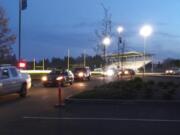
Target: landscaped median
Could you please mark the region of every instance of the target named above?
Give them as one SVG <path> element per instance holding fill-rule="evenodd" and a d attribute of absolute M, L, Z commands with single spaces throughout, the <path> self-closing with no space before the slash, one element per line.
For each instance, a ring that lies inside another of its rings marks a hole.
<path fill-rule="evenodd" d="M 91 100 L 90 99 L 96 100 L 94 99 L 100 100 L 98 99 L 109 100 L 137 100 L 135 101 L 142 100 L 152 101 L 155 100 L 161 101 L 168 100 L 180 100 L 180 97 L 178 93 L 180 88 L 180 84 L 176 84 L 173 82 L 157 82 L 157 83 L 153 81 L 144 81 L 140 78 L 135 78 L 135 79 L 128 81 L 120 81 L 112 82 L 99 86 L 95 87 L 94 89 L 83 92 L 73 96 L 69 99 L 87 99 Z"/>

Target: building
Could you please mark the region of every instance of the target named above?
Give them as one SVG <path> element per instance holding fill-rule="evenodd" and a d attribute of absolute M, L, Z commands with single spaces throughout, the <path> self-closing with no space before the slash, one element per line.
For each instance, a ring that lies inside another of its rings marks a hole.
<path fill-rule="evenodd" d="M 114 54 L 108 55 L 106 59 L 108 64 L 108 66 L 112 67 L 117 68 L 119 64 L 119 68 L 134 69 L 132 70 L 138 71 L 138 69 L 144 67 L 144 53 L 133 51 L 130 52 L 125 52 L 124 54 L 120 54 L 118 57 L 118 54 Z M 153 59 L 153 54 L 146 54 L 145 59 L 145 65 L 150 64 L 148 63 L 152 63 Z M 153 63 L 152 65 L 152 71 L 153 69 Z M 121 62 L 118 62 L 119 61 Z"/>

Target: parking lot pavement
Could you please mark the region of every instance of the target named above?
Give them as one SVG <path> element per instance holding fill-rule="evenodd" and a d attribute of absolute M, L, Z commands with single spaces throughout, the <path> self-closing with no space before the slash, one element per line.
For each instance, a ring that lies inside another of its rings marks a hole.
<path fill-rule="evenodd" d="M 162 103 L 154 104 L 150 103 L 134 104 L 135 103 L 127 104 L 99 104 L 85 103 L 87 104 L 79 103 L 70 103 L 72 104 L 67 104 L 64 108 L 54 109 L 49 112 L 43 111 L 45 112 L 30 114 L 25 114 L 9 123 L 4 124 L 4 129 L 0 129 L 0 134 L 6 133 L 13 134 L 23 135 L 24 134 L 30 135 L 31 134 L 37 134 L 50 135 L 48 134 L 56 135 L 60 134 L 63 135 L 67 135 L 76 134 L 81 135 L 88 134 L 86 135 L 98 134 L 102 134 L 107 135 L 111 134 L 115 135 L 124 134 L 130 135 L 133 134 L 144 135 L 144 134 L 148 135 L 153 134 L 157 135 L 161 134 L 166 135 L 180 135 L 180 128 L 179 130 L 180 123 L 180 104 L 178 103 L 174 104 L 170 103 Z"/>
<path fill-rule="evenodd" d="M 41 134 L 46 135 L 52 134 L 53 135 L 70 135 L 74 134 L 83 135 L 101 134 L 106 135 L 112 134 L 113 135 L 125 134 L 130 135 L 134 134 L 143 135 L 154 134 L 173 135 L 180 134 L 180 103 L 154 103 L 138 104 L 134 103 L 128 104 L 123 103 L 119 104 L 111 103 L 107 104 L 93 103 L 74 103 L 68 104 L 63 108 L 54 108 L 54 106 L 57 102 L 57 88 L 44 88 L 41 86 L 36 86 L 30 90 L 29 96 L 25 99 L 21 99 L 16 95 L 11 95 L 0 98 L 0 135 L 33 135 L 31 134 L 37 135 Z M 103 83 L 103 78 L 93 78 L 92 82 L 77 82 L 72 86 L 63 88 L 63 92 L 62 93 L 64 98 L 77 93 L 85 90 L 90 89 L 95 86 Z"/>

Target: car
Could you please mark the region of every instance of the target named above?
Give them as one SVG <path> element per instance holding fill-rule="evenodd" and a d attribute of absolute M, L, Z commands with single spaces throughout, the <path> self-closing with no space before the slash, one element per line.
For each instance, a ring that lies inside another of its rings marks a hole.
<path fill-rule="evenodd" d="M 122 71 L 122 69 L 118 71 L 118 76 L 123 76 L 121 75 L 128 76 L 134 76 L 135 75 L 135 71 L 132 69 L 123 69 Z"/>
<path fill-rule="evenodd" d="M 74 73 L 73 71 L 75 80 L 82 80 L 82 81 L 86 80 L 90 80 L 91 78 L 91 72 L 89 67 L 76 67 L 78 68 L 74 68 Z"/>
<path fill-rule="evenodd" d="M 30 89 L 32 86 L 32 80 L 30 75 L 26 73 L 21 73 L 21 76 L 25 79 L 27 84 L 27 88 Z"/>
<path fill-rule="evenodd" d="M 26 78 L 25 79 L 21 73 L 20 73 L 16 67 L 9 65 L 0 65 L 0 96 L 6 95 L 9 94 L 17 93 L 21 96 L 19 97 L 26 97 L 27 93 L 30 88 L 30 86 L 28 86 Z"/>
<path fill-rule="evenodd" d="M 170 68 L 172 69 L 167 69 L 165 72 L 166 75 L 180 75 L 180 69 L 178 68 Z"/>
<path fill-rule="evenodd" d="M 42 82 L 44 86 L 44 87 L 51 86 L 58 86 L 60 82 L 61 86 L 66 86 L 64 85 L 68 84 L 72 85 L 74 81 L 74 76 L 72 72 L 73 71 L 68 70 L 62 71 L 56 70 L 54 70 L 46 76 L 43 76 L 42 78 Z"/>

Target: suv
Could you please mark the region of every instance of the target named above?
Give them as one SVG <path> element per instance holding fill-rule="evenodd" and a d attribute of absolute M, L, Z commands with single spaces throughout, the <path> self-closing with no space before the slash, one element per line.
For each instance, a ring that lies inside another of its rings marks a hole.
<path fill-rule="evenodd" d="M 42 78 L 42 82 L 44 86 L 44 87 L 51 86 L 58 86 L 59 81 L 63 87 L 64 86 L 66 85 L 64 84 L 68 84 L 72 85 L 74 81 L 74 77 L 73 73 L 69 70 L 64 71 L 54 70 L 46 76 L 43 76 Z"/>
<path fill-rule="evenodd" d="M 90 80 L 91 78 L 91 72 L 89 67 L 81 67 L 77 68 L 74 68 L 74 74 L 75 80 Z"/>
<path fill-rule="evenodd" d="M 27 90 L 31 87 L 28 87 L 26 79 L 22 76 L 22 74 L 18 71 L 16 67 L 12 66 L 7 66 L 1 65 L 0 68 L 0 96 L 1 96 L 13 93 L 17 93 L 21 96 L 19 97 L 25 97 L 27 94 Z"/>

